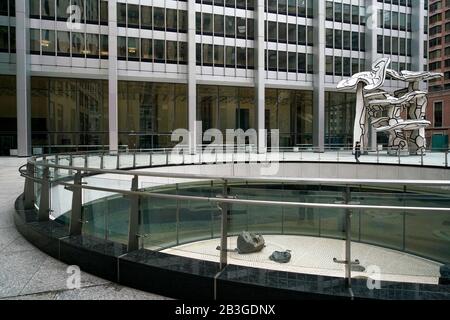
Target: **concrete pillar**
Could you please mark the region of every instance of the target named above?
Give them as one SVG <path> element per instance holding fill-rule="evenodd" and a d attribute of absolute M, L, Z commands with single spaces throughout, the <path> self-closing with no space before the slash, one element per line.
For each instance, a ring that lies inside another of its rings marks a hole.
<path fill-rule="evenodd" d="M 257 112 L 256 116 L 257 122 L 256 124 L 258 132 L 258 153 L 265 153 L 267 145 L 267 138 L 265 124 L 265 41 L 264 37 L 265 27 L 264 29 L 265 19 L 264 4 L 265 0 L 257 0 L 255 23 L 255 30 L 256 34 L 255 39 L 255 60 L 256 64 L 255 73 L 255 91 L 256 112 Z"/>
<path fill-rule="evenodd" d="M 313 23 L 314 31 L 314 90 L 313 113 L 313 142 L 316 152 L 324 152 L 325 134 L 325 53 L 325 32 L 326 10 L 325 1 L 314 1 L 314 10 L 315 14 Z"/>
<path fill-rule="evenodd" d="M 366 17 L 365 48 L 366 46 L 365 61 L 366 59 L 365 68 L 367 70 L 371 70 L 372 65 L 377 58 L 377 42 L 378 20 L 378 11 L 377 7 L 378 1 L 376 0 L 365 0 L 366 10 Z"/>
<path fill-rule="evenodd" d="M 196 124 L 197 116 L 197 101 L 196 97 L 197 93 L 196 68 L 196 14 L 195 7 L 196 5 L 195 0 L 188 0 L 188 129 L 190 133 L 190 138 L 189 140 L 190 144 L 189 149 L 191 154 L 196 153 L 197 139 L 197 128 Z"/>
<path fill-rule="evenodd" d="M 424 0 L 412 0 L 412 17 L 411 15 L 412 23 L 412 52 L 411 67 L 412 71 L 423 71 L 425 62 L 424 59 L 424 52 L 425 48 L 424 44 L 425 38 L 424 34 L 425 20 L 425 5 Z"/>
<path fill-rule="evenodd" d="M 29 10 L 28 5 L 30 1 L 16 1 L 16 88 L 17 110 L 17 134 L 18 156 L 23 157 L 30 156 L 32 143 L 31 138 L 31 83 L 30 70 L 29 43 L 29 22 L 28 24 Z"/>
<path fill-rule="evenodd" d="M 377 48 L 378 14 L 378 0 L 365 0 L 366 10 L 366 17 L 365 48 L 366 46 L 365 70 L 360 71 L 371 70 L 373 63 L 377 60 L 378 56 Z M 367 147 L 369 151 L 376 151 L 377 145 L 377 135 L 376 130 L 373 126 L 369 126 L 368 138 L 369 138 Z"/>
<path fill-rule="evenodd" d="M 117 54 L 117 0 L 108 0 L 108 25 L 109 29 L 108 36 L 108 46 L 109 50 L 108 59 L 109 64 L 108 73 L 108 82 L 109 112 L 109 139 L 110 151 L 116 151 L 119 149 L 118 142 L 118 77 Z"/>

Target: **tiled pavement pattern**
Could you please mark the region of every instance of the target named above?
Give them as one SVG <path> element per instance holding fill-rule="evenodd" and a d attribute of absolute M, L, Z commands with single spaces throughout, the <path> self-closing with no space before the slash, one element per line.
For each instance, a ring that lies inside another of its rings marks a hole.
<path fill-rule="evenodd" d="M 71 274 L 67 274 L 67 265 L 45 254 L 26 241 L 17 231 L 13 223 L 14 202 L 23 189 L 23 181 L 18 172 L 19 166 L 25 163 L 26 159 L 10 158 L 0 158 L 0 299 L 44 299 L 83 300 L 87 299 L 116 300 L 158 300 L 167 298 L 152 294 L 124 287 L 85 273 L 81 272 L 81 288 L 72 290 L 67 289 L 66 281 Z"/>

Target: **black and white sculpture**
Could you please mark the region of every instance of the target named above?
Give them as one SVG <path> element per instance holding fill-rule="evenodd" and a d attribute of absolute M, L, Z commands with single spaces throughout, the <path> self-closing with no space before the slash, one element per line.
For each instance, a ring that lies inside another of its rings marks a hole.
<path fill-rule="evenodd" d="M 385 132 L 389 134 L 388 153 L 394 155 L 420 154 L 425 152 L 426 148 L 425 129 L 432 124 L 425 119 L 427 104 L 427 92 L 419 90 L 420 82 L 442 77 L 441 73 L 403 71 L 399 72 L 389 69 L 390 58 L 381 58 L 374 63 L 370 72 L 357 73 L 350 78 L 342 81 L 338 84 L 337 89 L 342 90 L 356 89 L 356 110 L 353 149 L 359 141 L 363 150 L 368 150 L 368 135 L 371 127 L 375 128 L 377 132 Z M 408 82 L 408 87 L 397 91 L 392 95 L 380 89 L 385 81 L 387 74 L 394 80 Z M 407 120 L 402 117 L 405 113 L 409 116 Z"/>

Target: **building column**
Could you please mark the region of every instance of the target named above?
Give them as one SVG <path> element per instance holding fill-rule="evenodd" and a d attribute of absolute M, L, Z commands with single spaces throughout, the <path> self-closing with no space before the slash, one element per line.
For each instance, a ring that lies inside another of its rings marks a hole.
<path fill-rule="evenodd" d="M 366 26 L 365 49 L 366 47 L 365 56 L 365 66 L 366 70 L 371 70 L 372 65 L 377 58 L 377 41 L 378 19 L 378 0 L 365 0 L 366 10 Z"/>
<path fill-rule="evenodd" d="M 197 141 L 197 127 L 196 123 L 197 119 L 197 92 L 196 69 L 196 9 L 195 11 L 196 4 L 195 0 L 188 0 L 188 76 L 188 128 L 190 136 L 189 139 L 189 149 L 191 154 L 196 154 L 197 144 L 202 141 Z"/>
<path fill-rule="evenodd" d="M 29 10 L 28 5 L 29 1 L 16 1 L 16 89 L 17 111 L 17 135 L 18 157 L 26 157 L 32 155 L 31 148 L 32 143 L 31 138 L 31 85 L 29 49 L 29 22 L 28 24 Z"/>
<path fill-rule="evenodd" d="M 313 82 L 314 86 L 313 117 L 313 143 L 316 152 L 324 152 L 325 148 L 324 144 L 325 142 L 325 64 L 325 32 L 326 10 L 325 1 L 314 1 L 314 19 L 313 23 L 314 31 L 314 78 Z"/>
<path fill-rule="evenodd" d="M 265 19 L 264 4 L 265 0 L 257 0 L 257 4 L 255 22 L 255 29 L 256 35 L 255 40 L 255 59 L 256 65 L 255 72 L 256 116 L 256 124 L 258 132 L 258 153 L 265 153 L 267 148 L 267 137 L 265 125 L 265 39 L 264 35 L 265 31 Z"/>
<path fill-rule="evenodd" d="M 365 70 L 359 70 L 362 71 L 368 71 L 372 69 L 372 65 L 378 59 L 377 42 L 378 18 L 378 0 L 366 0 L 365 4 L 366 6 L 366 30 L 365 45 L 366 49 L 365 58 Z M 370 126 L 369 137 L 369 142 L 368 147 L 369 151 L 376 151 L 377 145 L 377 134 L 376 129 L 372 126 Z"/>
<path fill-rule="evenodd" d="M 424 71 L 424 53 L 425 48 L 424 44 L 425 38 L 424 33 L 425 23 L 424 19 L 425 15 L 425 0 L 412 0 L 412 17 L 411 15 L 412 23 L 412 57 L 411 59 L 412 71 Z"/>
<path fill-rule="evenodd" d="M 109 128 L 109 145 L 110 151 L 119 151 L 118 134 L 118 77 L 117 54 L 117 0 L 108 0 L 108 26 L 109 30 L 108 35 L 108 61 L 109 65 L 108 70 L 108 102 L 109 106 L 108 110 Z"/>

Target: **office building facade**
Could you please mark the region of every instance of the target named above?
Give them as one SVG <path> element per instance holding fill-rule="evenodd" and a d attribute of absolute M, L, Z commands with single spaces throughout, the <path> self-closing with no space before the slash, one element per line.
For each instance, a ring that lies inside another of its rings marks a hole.
<path fill-rule="evenodd" d="M 429 14 L 429 70 L 436 72 L 440 72 L 444 74 L 443 78 L 432 81 L 429 85 L 429 103 L 427 111 L 427 118 L 432 124 L 427 133 L 428 138 L 431 142 L 431 147 L 436 150 L 448 148 L 450 131 L 450 1 L 438 1 L 434 0 L 430 1 Z"/>
<path fill-rule="evenodd" d="M 336 83 L 354 73 L 367 70 L 377 58 L 389 56 L 392 60 L 391 68 L 398 70 L 410 69 L 420 71 L 427 65 L 428 2 L 424 0 L 337 0 L 333 1 L 293 0 L 165 0 L 40 0 L 24 1 L 0 0 L 0 152 L 7 155 L 14 149 L 20 155 L 108 146 L 113 151 L 124 145 L 133 148 L 152 148 L 173 146 L 170 136 L 174 129 L 185 128 L 194 132 L 197 121 L 202 121 L 202 129 L 258 129 L 261 151 L 266 145 L 265 129 L 279 129 L 281 147 L 314 146 L 320 151 L 329 146 L 349 144 L 352 138 L 355 95 L 351 92 L 336 92 Z M 403 84 L 388 80 L 385 87 L 394 89 Z"/>

